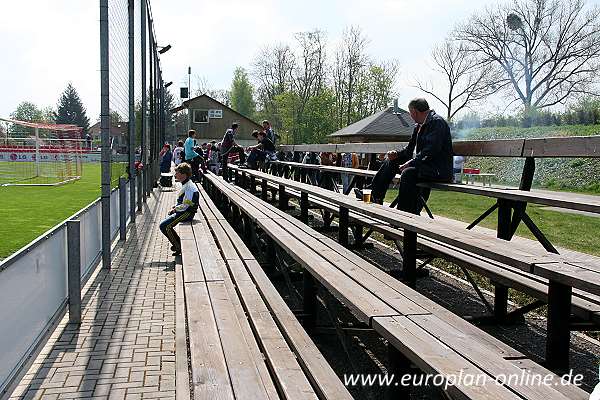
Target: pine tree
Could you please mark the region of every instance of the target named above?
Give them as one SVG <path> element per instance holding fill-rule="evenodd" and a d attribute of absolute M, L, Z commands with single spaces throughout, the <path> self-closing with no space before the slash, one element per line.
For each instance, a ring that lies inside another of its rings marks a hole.
<path fill-rule="evenodd" d="M 57 124 L 73 124 L 83 128 L 85 135 L 89 126 L 89 119 L 86 114 L 86 110 L 81 101 L 76 89 L 75 89 L 70 82 L 60 98 L 57 107 L 57 111 L 55 119 Z"/>

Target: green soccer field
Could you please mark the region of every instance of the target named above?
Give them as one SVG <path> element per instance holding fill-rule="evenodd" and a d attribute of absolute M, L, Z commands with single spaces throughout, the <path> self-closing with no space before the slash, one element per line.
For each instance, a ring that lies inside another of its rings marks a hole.
<path fill-rule="evenodd" d="M 55 187 L 22 187 L 14 186 L 0 187 L 0 208 L 3 221 L 0 227 L 0 259 L 5 258 L 36 238 L 57 224 L 61 222 L 98 198 L 101 192 L 100 181 L 100 163 L 84 163 L 82 178 L 78 181 Z M 118 176 L 123 170 L 122 166 L 115 164 L 113 168 L 113 188 L 118 180 Z"/>

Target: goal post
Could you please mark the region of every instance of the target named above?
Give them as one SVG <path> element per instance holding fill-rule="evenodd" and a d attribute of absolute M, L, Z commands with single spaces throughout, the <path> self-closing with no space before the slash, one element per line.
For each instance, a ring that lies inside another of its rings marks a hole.
<path fill-rule="evenodd" d="M 84 151 L 89 151 L 89 146 L 85 146 L 86 142 L 82 137 L 82 128 L 73 125 L 37 123 L 0 118 L 1 127 L 0 132 L 0 186 L 22 185 L 33 186 L 56 186 L 80 179 L 82 172 L 82 159 Z"/>

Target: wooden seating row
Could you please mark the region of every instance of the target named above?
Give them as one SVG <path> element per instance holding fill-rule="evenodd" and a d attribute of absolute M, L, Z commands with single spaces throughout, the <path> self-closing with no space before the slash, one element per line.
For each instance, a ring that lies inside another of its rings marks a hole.
<path fill-rule="evenodd" d="M 470 255 L 485 258 L 541 278 L 548 279 L 548 324 L 547 361 L 550 366 L 564 368 L 568 367 L 569 325 L 564 322 L 569 320 L 573 287 L 595 295 L 600 294 L 600 273 L 592 266 L 585 265 L 578 260 L 571 260 L 549 253 L 541 254 L 532 252 L 530 248 L 501 240 L 476 232 L 457 229 L 456 225 L 433 220 L 381 206 L 372 204 L 365 204 L 349 197 L 310 185 L 273 176 L 262 172 L 243 170 L 244 174 L 278 184 L 283 189 L 294 189 L 334 203 L 339 209 L 341 234 L 340 238 L 342 243 L 347 243 L 347 234 L 349 210 L 373 218 L 395 228 L 403 229 L 403 267 L 405 279 L 412 284 L 415 278 L 417 235 L 436 241 L 460 250 Z"/>
<path fill-rule="evenodd" d="M 183 278 L 183 294 L 186 309 L 193 398 L 201 399 L 352 399 L 350 394 L 296 319 L 247 247 L 201 188 L 201 200 L 198 214 L 191 224 L 181 224 Z"/>
<path fill-rule="evenodd" d="M 408 360 L 425 372 L 447 376 L 462 373 L 491 377 L 487 382 L 472 385 L 458 384 L 449 388 L 447 393 L 453 398 L 489 399 L 494 398 L 586 398 L 588 394 L 573 386 L 547 385 L 521 385 L 501 384 L 494 381 L 494 377 L 504 374 L 519 374 L 523 369 L 544 374 L 549 372 L 505 344 L 480 330 L 382 271 L 339 244 L 282 211 L 211 174 L 204 176 L 204 184 L 212 197 L 227 210 L 237 210 L 232 215 L 244 215 L 283 249 L 315 279 L 353 313 L 358 320 L 368 325 L 388 341 L 397 352 L 394 365 L 405 365 Z"/>
<path fill-rule="evenodd" d="M 469 270 L 486 277 L 496 284 L 496 295 L 508 288 L 512 288 L 541 301 L 533 305 L 529 305 L 522 309 L 518 309 L 508 314 L 507 305 L 507 296 L 501 294 L 496 298 L 493 307 L 487 304 L 489 312 L 494 315 L 496 322 L 504 322 L 540 307 L 548 302 L 548 280 L 484 257 L 477 256 L 436 240 L 418 236 L 418 246 L 423 258 L 427 260 L 431 256 L 443 258 Z M 382 221 L 353 211 L 349 213 L 350 227 L 353 233 L 354 241 L 351 245 L 359 248 L 373 231 L 384 234 L 386 238 L 401 242 L 403 238 L 403 231 L 396 229 Z M 573 294 L 571 311 L 577 319 L 573 325 L 575 329 L 590 329 L 600 325 L 600 297 L 575 288 Z M 310 205 L 339 217 L 339 208 L 333 203 L 308 194 L 308 201 Z M 543 255 L 544 249 L 535 250 L 535 243 L 527 239 L 513 239 L 525 246 L 530 246 L 533 251 Z M 455 224 L 457 229 L 465 229 L 466 225 L 460 222 L 436 216 L 436 219 L 448 224 Z M 302 197 L 302 192 L 294 189 L 287 189 L 286 194 L 299 202 Z M 495 236 L 495 231 L 484 228 L 476 228 L 477 231 L 492 237 Z M 582 257 L 580 253 L 571 253 L 567 250 L 560 251 L 568 257 L 574 259 Z M 269 188 L 273 193 L 277 193 L 279 186 L 272 182 L 268 182 Z M 597 261 L 595 257 L 587 256 L 583 259 Z M 367 229 L 366 235 L 363 229 Z"/>

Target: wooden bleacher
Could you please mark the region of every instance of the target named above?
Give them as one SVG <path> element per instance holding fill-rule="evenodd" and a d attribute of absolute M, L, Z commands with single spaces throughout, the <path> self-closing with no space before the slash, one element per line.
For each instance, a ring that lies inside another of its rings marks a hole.
<path fill-rule="evenodd" d="M 472 231 L 457 229 L 455 224 L 445 224 L 441 222 L 376 205 L 367 205 L 352 198 L 307 184 L 281 178 L 258 171 L 237 169 L 233 166 L 232 171 L 239 175 L 246 175 L 272 182 L 284 190 L 279 194 L 280 200 L 288 195 L 285 190 L 294 189 L 333 203 L 339 208 L 340 222 L 340 243 L 347 243 L 347 229 L 349 225 L 349 211 L 375 219 L 374 227 L 384 224 L 397 230 L 402 229 L 404 268 L 404 277 L 410 284 L 414 284 L 415 274 L 417 235 L 443 244 L 451 249 L 457 249 L 469 256 L 493 261 L 497 265 L 509 265 L 513 271 L 520 271 L 536 276 L 538 288 L 540 280 L 548 279 L 548 301 L 549 307 L 547 353 L 547 361 L 552 367 L 565 368 L 568 364 L 568 349 L 570 325 L 564 322 L 569 321 L 572 299 L 572 287 L 589 294 L 591 299 L 596 299 L 599 293 L 600 273 L 587 266 L 588 262 L 570 259 L 550 253 L 543 254 L 532 252 L 530 248 L 521 246 Z M 590 304 L 590 309 L 597 311 L 597 307 Z M 239 177 L 236 181 L 243 184 L 244 180 Z"/>
<path fill-rule="evenodd" d="M 202 190 L 199 211 L 191 224 L 181 224 L 183 276 L 183 292 L 186 308 L 193 394 L 196 399 L 215 399 L 220 398 L 245 399 L 351 399 L 350 394 L 296 319 L 249 250 Z"/>
<path fill-rule="evenodd" d="M 510 241 L 522 221 L 546 250 L 556 253 L 558 251 L 529 216 L 526 210 L 528 203 L 538 204 L 597 213 L 600 212 L 600 199 L 596 196 L 589 196 L 571 193 L 560 193 L 548 191 L 531 191 L 535 170 L 535 158 L 600 158 L 600 136 L 583 136 L 579 137 L 535 138 L 527 139 L 456 141 L 452 144 L 455 155 L 482 157 L 516 157 L 525 159 L 520 185 L 516 188 L 496 188 L 440 183 L 422 183 L 421 186 L 439 190 L 455 191 L 495 198 L 497 202 L 469 225 L 469 230 L 498 209 L 498 237 Z M 327 151 L 338 153 L 345 152 L 354 152 L 370 154 L 372 159 L 379 153 L 400 148 L 404 143 L 348 143 L 350 144 L 304 145 L 279 146 L 281 151 L 294 152 L 310 151 L 314 152 Z M 312 166 L 296 163 L 280 162 L 277 170 L 281 176 L 288 169 L 317 169 L 331 173 L 345 173 L 353 176 L 349 191 L 355 184 L 361 186 L 365 180 L 372 177 L 376 171 L 360 170 L 336 167 Z"/>
<path fill-rule="evenodd" d="M 256 197 L 250 196 L 241 188 L 235 187 L 212 174 L 206 174 L 203 183 L 208 191 L 227 214 L 249 218 L 252 222 L 298 262 L 309 274 L 347 307 L 351 310 L 358 320 L 367 324 L 388 341 L 390 347 L 397 351 L 391 363 L 391 370 L 406 368 L 407 362 L 411 362 L 425 372 L 449 375 L 461 371 L 484 375 L 493 378 L 503 374 L 519 373 L 522 368 L 542 373 L 549 373 L 520 353 L 468 323 L 372 265 L 333 240 L 313 230 L 302 222 Z M 586 393 L 572 386 L 548 385 L 501 385 L 488 382 L 484 385 L 458 385 L 449 388 L 448 393 L 452 398 L 469 398 L 476 399 L 509 398 L 529 399 L 556 398 L 583 399 L 589 397 Z"/>

